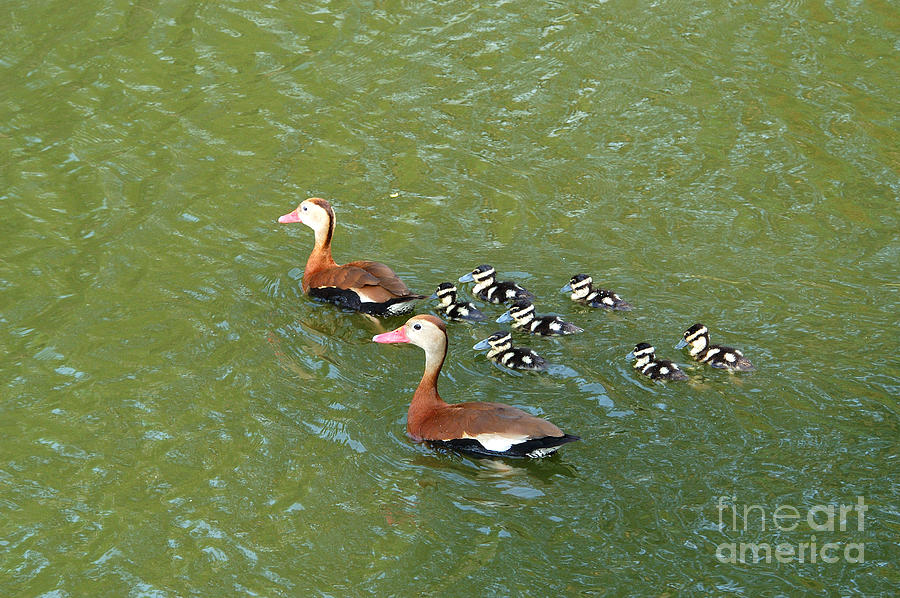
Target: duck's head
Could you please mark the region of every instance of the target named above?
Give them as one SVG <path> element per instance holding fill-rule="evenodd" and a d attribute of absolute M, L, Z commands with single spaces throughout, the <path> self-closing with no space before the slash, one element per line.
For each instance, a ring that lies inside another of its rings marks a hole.
<path fill-rule="evenodd" d="M 533 305 L 529 300 L 519 299 L 512 304 L 508 311 L 499 317 L 496 321 L 499 323 L 504 323 L 514 320 L 518 322 L 531 320 L 534 316 L 535 309 Z"/>
<path fill-rule="evenodd" d="M 707 347 L 709 343 L 708 328 L 700 323 L 696 323 L 685 331 L 682 338 L 678 343 L 675 348 L 679 349 L 690 344 L 692 351 L 701 351 Z"/>
<path fill-rule="evenodd" d="M 457 296 L 457 287 L 453 284 L 449 282 L 444 282 L 439 285 L 434 294 L 429 298 L 440 300 L 440 304 L 445 306 L 449 305 L 455 301 Z"/>
<path fill-rule="evenodd" d="M 446 327 L 443 321 L 432 315 L 423 314 L 414 316 L 407 321 L 404 325 L 392 331 L 374 336 L 372 340 L 378 343 L 411 343 L 424 349 L 427 355 L 442 354 L 446 351 L 447 341 Z"/>
<path fill-rule="evenodd" d="M 511 334 L 506 331 L 498 331 L 487 338 L 474 345 L 473 349 L 478 350 L 484 350 L 490 348 L 498 349 L 499 348 L 506 348 L 507 346 L 511 346 Z"/>
<path fill-rule="evenodd" d="M 640 360 L 646 359 L 651 361 L 655 355 L 655 350 L 653 346 L 645 342 L 641 342 L 636 345 L 632 351 L 626 357 L 626 359 L 631 360 L 637 359 Z"/>
<path fill-rule="evenodd" d="M 592 285 L 592 279 L 589 275 L 583 274 L 577 274 L 570 279 L 569 283 L 560 289 L 560 292 L 565 293 L 571 293 L 573 299 L 578 299 L 587 296 L 591 289 Z"/>
<path fill-rule="evenodd" d="M 459 278 L 459 282 L 471 282 L 473 281 L 479 284 L 490 280 L 495 276 L 496 271 L 491 265 L 483 264 L 474 269 L 473 271 Z"/>
<path fill-rule="evenodd" d="M 327 200 L 319 198 L 307 198 L 295 210 L 278 218 L 278 223 L 302 223 L 315 231 L 317 242 L 321 237 L 323 241 L 330 242 L 334 227 L 335 218 L 333 209 Z"/>

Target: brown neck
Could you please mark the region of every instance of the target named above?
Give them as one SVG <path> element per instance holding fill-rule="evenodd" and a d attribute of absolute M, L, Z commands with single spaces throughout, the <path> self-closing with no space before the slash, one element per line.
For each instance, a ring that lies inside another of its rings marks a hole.
<path fill-rule="evenodd" d="M 308 258 L 304 271 L 303 282 L 304 290 L 308 292 L 307 278 L 316 272 L 325 269 L 330 268 L 336 265 L 331 252 L 331 243 L 334 227 L 334 219 L 330 217 L 328 229 L 320 230 L 315 230 L 315 244 L 313 249 Z"/>
<path fill-rule="evenodd" d="M 439 395 L 437 388 L 437 383 L 447 351 L 447 339 L 445 335 L 442 346 L 432 351 L 426 351 L 426 361 L 424 374 L 415 392 L 408 410 L 407 423 L 407 432 L 412 436 L 418 438 L 421 425 L 434 411 L 448 405 Z"/>

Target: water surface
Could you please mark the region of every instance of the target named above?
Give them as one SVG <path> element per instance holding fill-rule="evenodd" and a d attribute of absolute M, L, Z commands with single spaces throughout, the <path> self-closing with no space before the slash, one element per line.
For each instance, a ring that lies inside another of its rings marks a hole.
<path fill-rule="evenodd" d="M 6 5 L 0 57 L 0 249 L 0 427 L 0 593 L 12 596 L 377 595 L 890 595 L 898 583 L 898 259 L 898 16 L 891 3 L 559 3 L 383 2 L 225 3 L 45 1 Z M 275 219 L 311 194 L 328 198 L 338 212 L 335 258 L 384 260 L 421 293 L 487 262 L 538 294 L 538 311 L 559 313 L 587 330 L 565 340 L 516 337 L 558 365 L 551 374 L 512 376 L 469 349 L 500 326 L 450 324 L 451 350 L 440 387 L 446 400 L 501 400 L 542 415 L 585 439 L 546 460 L 498 463 L 433 451 L 405 437 L 405 412 L 423 365 L 418 348 L 374 345 L 370 336 L 403 324 L 403 317 L 378 322 L 308 300 L 297 287 L 313 237 L 306 227 L 276 225 Z M 634 373 L 623 357 L 639 341 L 653 342 L 661 356 L 691 365 L 672 345 L 697 320 L 710 326 L 714 341 L 741 347 L 759 370 L 743 377 L 696 366 L 687 384 L 658 385 Z M 869 504 L 863 527 L 852 514 L 846 530 L 815 531 L 802 519 L 794 531 L 733 527 L 716 506 L 723 495 L 738 507 L 791 505 L 803 514 L 817 505 Z M 725 542 L 807 544 L 813 534 L 819 543 L 865 544 L 864 562 L 720 562 L 716 550 Z M 573 304 L 556 291 L 576 272 L 586 272 L 636 305 L 631 313 L 603 313 Z"/>

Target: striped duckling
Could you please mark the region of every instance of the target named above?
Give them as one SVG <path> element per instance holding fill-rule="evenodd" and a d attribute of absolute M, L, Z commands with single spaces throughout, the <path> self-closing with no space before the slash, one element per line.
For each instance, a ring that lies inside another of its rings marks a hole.
<path fill-rule="evenodd" d="M 678 381 L 688 379 L 688 376 L 672 361 L 655 358 L 655 348 L 648 343 L 643 342 L 637 344 L 631 352 L 625 358 L 631 360 L 636 360 L 632 367 L 639 370 L 643 374 L 654 380 L 673 380 Z"/>
<path fill-rule="evenodd" d="M 713 367 L 725 369 L 732 371 L 750 371 L 755 369 L 749 360 L 738 350 L 730 347 L 709 344 L 708 328 L 698 322 L 685 331 L 682 338 L 674 348 L 679 349 L 690 345 L 690 354 L 693 359 L 702 363 L 707 363 Z"/>
<path fill-rule="evenodd" d="M 475 296 L 495 304 L 504 303 L 521 298 L 528 299 L 534 299 L 534 295 L 516 283 L 509 281 L 496 281 L 496 270 L 490 265 L 485 264 L 479 266 L 469 273 L 459 278 L 459 282 L 475 282 L 472 292 Z"/>
<path fill-rule="evenodd" d="M 633 309 L 630 304 L 621 299 L 618 294 L 608 290 L 593 287 L 591 276 L 584 274 L 577 274 L 570 279 L 570 282 L 559 290 L 563 293 L 571 293 L 570 299 L 576 302 L 585 304 L 591 307 L 625 311 Z"/>
<path fill-rule="evenodd" d="M 509 368 L 525 370 L 544 371 L 547 367 L 545 359 L 528 347 L 512 347 L 511 333 L 504 331 L 498 331 L 487 338 L 474 345 L 474 349 L 480 351 L 488 349 L 487 357 L 496 363 Z"/>
<path fill-rule="evenodd" d="M 483 321 L 487 317 L 470 302 L 457 301 L 457 287 L 449 282 L 445 282 L 438 285 L 436 292 L 429 298 L 441 301 L 436 310 L 447 318 L 454 320 Z"/>
<path fill-rule="evenodd" d="M 558 316 L 551 315 L 535 316 L 535 309 L 530 300 L 520 299 L 511 305 L 509 310 L 499 317 L 496 321 L 502 323 L 513 321 L 512 327 L 524 330 L 532 334 L 545 335 L 565 335 L 583 332 L 583 329 L 563 320 Z"/>

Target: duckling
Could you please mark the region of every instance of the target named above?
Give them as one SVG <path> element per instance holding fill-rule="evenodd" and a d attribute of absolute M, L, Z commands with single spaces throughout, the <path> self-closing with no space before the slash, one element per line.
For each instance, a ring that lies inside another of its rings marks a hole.
<path fill-rule="evenodd" d="M 497 304 L 521 298 L 533 300 L 534 295 L 519 285 L 510 281 L 497 282 L 495 279 L 496 271 L 492 266 L 485 264 L 479 266 L 470 273 L 466 274 L 459 278 L 459 282 L 476 282 L 472 290 L 474 295 L 491 303 Z"/>
<path fill-rule="evenodd" d="M 487 338 L 474 345 L 473 349 L 480 351 L 488 349 L 487 357 L 496 363 L 509 368 L 525 370 L 542 371 L 546 370 L 547 366 L 545 359 L 528 347 L 513 347 L 511 341 L 511 333 L 504 331 L 498 331 Z"/>
<path fill-rule="evenodd" d="M 543 335 L 565 335 L 583 332 L 583 329 L 563 320 L 557 316 L 549 315 L 536 317 L 534 313 L 535 309 L 530 300 L 519 299 L 502 315 L 495 321 L 502 323 L 514 321 L 512 326 L 534 334 Z"/>
<path fill-rule="evenodd" d="M 430 299 L 440 299 L 440 304 L 436 310 L 449 319 L 458 320 L 481 321 L 487 317 L 475 307 L 473 303 L 469 302 L 457 301 L 457 290 L 456 286 L 449 282 L 444 282 L 439 285 L 435 293 L 431 295 Z"/>
<path fill-rule="evenodd" d="M 582 303 L 595 308 L 606 308 L 606 309 L 627 311 L 632 309 L 631 305 L 620 298 L 618 294 L 608 290 L 592 287 L 592 279 L 589 275 L 583 274 L 577 274 L 570 279 L 571 281 L 559 290 L 563 293 L 571 293 L 571 299 L 576 302 Z"/>
<path fill-rule="evenodd" d="M 707 327 L 697 322 L 683 333 L 683 337 L 674 348 L 679 349 L 689 345 L 691 346 L 689 353 L 693 359 L 702 363 L 707 363 L 713 367 L 725 369 L 732 371 L 750 371 L 756 369 L 740 350 L 729 347 L 718 345 L 710 345 Z"/>
<path fill-rule="evenodd" d="M 656 359 L 654 347 L 644 341 L 636 345 L 633 350 L 625 358 L 631 360 L 636 360 L 632 367 L 639 370 L 643 374 L 654 380 L 671 380 L 678 381 L 688 379 L 688 376 L 672 361 L 660 359 Z"/>

